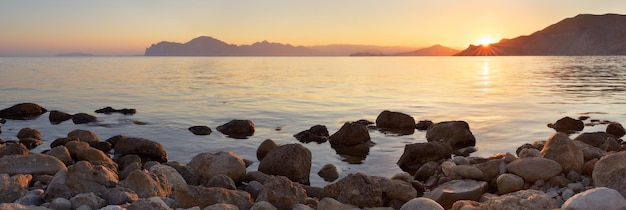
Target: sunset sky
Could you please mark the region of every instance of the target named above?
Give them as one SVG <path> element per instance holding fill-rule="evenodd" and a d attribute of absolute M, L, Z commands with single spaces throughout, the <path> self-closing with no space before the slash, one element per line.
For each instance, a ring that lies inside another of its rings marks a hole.
<path fill-rule="evenodd" d="M 183 1 L 159 0 L 127 1 L 116 0 L 98 1 L 66 0 L 44 1 L 22 0 L 2 0 L 0 4 L 0 55 L 46 55 L 71 52 L 83 52 L 101 55 L 120 55 L 143 54 L 146 47 L 161 41 L 186 42 L 193 38 L 204 35 L 213 37 L 232 44 L 249 44 L 264 40 L 303 46 L 335 44 L 366 44 L 394 46 L 427 47 L 436 44 L 462 49 L 487 37 L 496 40 L 529 34 L 568 17 L 572 17 L 582 13 L 593 14 L 615 13 L 626 14 L 626 0 L 604 0 L 600 1 L 582 0 L 404 0 L 317 0 L 313 1 L 287 0 L 244 1 L 240 0 L 205 0 Z"/>

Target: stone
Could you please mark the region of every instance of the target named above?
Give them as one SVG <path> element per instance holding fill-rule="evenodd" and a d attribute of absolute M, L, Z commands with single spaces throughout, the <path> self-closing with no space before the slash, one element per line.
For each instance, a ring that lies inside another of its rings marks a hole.
<path fill-rule="evenodd" d="M 212 131 L 208 126 L 193 126 L 188 128 L 188 130 L 192 133 L 196 135 L 209 135 L 213 132 Z"/>
<path fill-rule="evenodd" d="M 71 115 L 67 113 L 56 110 L 52 110 L 49 114 L 49 121 L 53 124 L 58 124 L 67 120 L 72 119 L 73 115 Z"/>
<path fill-rule="evenodd" d="M 324 179 L 324 181 L 330 182 L 334 181 L 339 178 L 339 174 L 336 167 L 334 165 L 330 164 L 326 164 L 319 170 L 317 174 Z"/>
<path fill-rule="evenodd" d="M 113 148 L 115 147 L 116 143 L 122 139 L 129 138 L 126 136 L 121 135 L 117 135 L 112 137 L 111 137 L 105 140 L 105 142 L 107 142 L 111 144 Z"/>
<path fill-rule="evenodd" d="M 263 184 L 269 180 L 271 176 L 258 171 L 253 171 L 246 173 L 246 174 L 244 178 L 244 182 L 258 181 L 259 182 L 262 184 Z"/>
<path fill-rule="evenodd" d="M 52 156 L 43 154 L 32 154 L 28 155 L 7 155 L 0 158 L 0 173 L 6 173 L 11 175 L 16 174 L 32 174 L 36 175 L 47 174 L 52 175 L 56 174 L 59 170 L 63 170 L 67 167 L 60 160 Z"/>
<path fill-rule="evenodd" d="M 331 197 L 342 203 L 351 204 L 361 207 L 381 207 L 383 204 L 383 192 L 378 180 L 362 173 L 357 173 L 355 174 L 350 174 L 335 183 L 325 186 L 323 190 L 323 197 Z"/>
<path fill-rule="evenodd" d="M 200 177 L 195 170 L 194 170 L 190 167 L 182 164 L 178 162 L 168 162 L 167 165 L 174 168 L 184 179 L 187 184 L 192 185 L 198 185 L 200 178 Z M 174 186 L 176 185 L 171 185 Z"/>
<path fill-rule="evenodd" d="M 128 203 L 132 203 L 135 201 L 139 200 L 139 196 L 134 191 L 130 189 L 117 186 L 118 187 L 111 188 L 107 188 L 103 196 L 109 205 L 120 205 Z"/>
<path fill-rule="evenodd" d="M 84 193 L 78 194 L 71 198 L 70 201 L 72 204 L 72 209 L 76 209 L 80 206 L 85 205 L 91 208 L 92 209 L 99 209 L 105 206 L 106 206 L 106 201 L 103 199 L 97 196 L 93 193 L 92 192 L 90 193 Z"/>
<path fill-rule="evenodd" d="M 145 209 L 154 210 L 169 210 L 173 209 L 169 207 L 161 198 L 157 197 L 151 197 L 144 199 L 140 199 L 134 202 L 126 207 L 127 210 L 147 210 Z"/>
<path fill-rule="evenodd" d="M 581 173 L 584 162 L 584 156 L 582 150 L 580 150 L 572 140 L 571 141 L 566 133 L 558 132 L 549 137 L 541 152 L 544 158 L 551 159 L 559 163 L 562 167 L 564 171 L 573 171 L 579 173 Z"/>
<path fill-rule="evenodd" d="M 486 192 L 487 188 L 487 182 L 464 179 L 462 180 L 453 180 L 445 183 L 441 185 L 429 192 L 424 195 L 423 197 L 431 199 L 435 201 L 445 208 L 447 209 L 452 207 L 453 203 L 459 200 L 471 200 L 478 201 L 482 194 Z"/>
<path fill-rule="evenodd" d="M 156 161 L 162 163 L 167 162 L 168 158 L 167 154 L 163 146 L 159 143 L 148 139 L 140 138 L 122 138 L 117 141 L 114 145 L 115 154 L 125 155 L 134 154 L 142 158 L 142 162 L 152 161 Z"/>
<path fill-rule="evenodd" d="M 457 201 L 453 204 L 451 209 L 454 210 L 481 210 L 481 203 L 476 201 L 466 200 L 460 200 L 458 201 Z"/>
<path fill-rule="evenodd" d="M 415 126 L 416 129 L 422 131 L 424 131 L 428 129 L 428 127 L 429 127 L 434 124 L 431 120 L 420 120 Z"/>
<path fill-rule="evenodd" d="M 524 185 L 524 179 L 516 175 L 512 174 L 501 174 L 496 180 L 497 189 L 500 194 L 506 194 L 512 192 L 518 191 L 522 189 Z"/>
<path fill-rule="evenodd" d="M 391 200 L 398 200 L 402 202 L 407 202 L 413 198 L 417 197 L 417 190 L 409 183 L 403 181 L 397 180 L 385 179 L 381 179 L 379 183 L 384 194 L 386 199 Z"/>
<path fill-rule="evenodd" d="M 626 131 L 625 129 L 620 123 L 616 122 L 612 122 L 608 124 L 606 129 L 606 133 L 613 135 L 615 138 L 619 138 L 623 137 L 626 133 Z"/>
<path fill-rule="evenodd" d="M 196 206 L 202 208 L 219 203 L 224 203 L 236 205 L 239 209 L 248 209 L 252 206 L 253 202 L 251 199 L 250 194 L 246 192 L 226 189 L 222 188 L 209 188 L 198 186 L 194 186 L 183 184 L 179 184 L 175 186 L 175 194 L 176 206 L 179 208 L 190 208 Z"/>
<path fill-rule="evenodd" d="M 63 198 L 57 198 L 53 200 L 52 200 L 49 206 L 50 209 L 59 210 L 71 210 L 72 205 L 70 200 Z"/>
<path fill-rule="evenodd" d="M 68 149 L 64 146 L 59 146 L 53 148 L 44 154 L 46 154 L 55 157 L 65 164 L 67 166 L 74 164 L 74 161 L 71 156 Z"/>
<path fill-rule="evenodd" d="M 466 165 L 454 165 L 451 170 L 456 174 L 462 177 L 462 178 L 478 180 L 483 180 L 484 176 L 483 172 L 479 169 L 475 167 Z"/>
<path fill-rule="evenodd" d="M 72 120 L 74 124 L 82 124 L 94 122 L 97 122 L 97 117 L 84 113 L 78 113 L 74 115 L 73 114 Z"/>
<path fill-rule="evenodd" d="M 94 132 L 87 130 L 76 129 L 68 133 L 67 138 L 72 139 L 80 139 L 81 142 L 86 142 L 92 145 L 99 141 L 99 139 L 97 135 Z"/>
<path fill-rule="evenodd" d="M 331 145 L 353 146 L 365 143 L 372 141 L 371 140 L 367 127 L 359 123 L 355 123 L 347 122 L 336 132 L 329 137 L 329 141 Z"/>
<path fill-rule="evenodd" d="M 107 167 L 113 171 L 118 171 L 118 165 L 106 154 L 100 150 L 97 149 L 92 147 L 82 148 L 77 154 L 76 157 L 77 161 L 81 161 L 82 160 L 87 161 L 94 165 L 101 165 Z"/>
<path fill-rule="evenodd" d="M 428 198 L 422 197 L 418 198 L 416 198 L 412 199 L 404 204 L 400 209 L 401 210 L 413 210 L 417 209 L 424 210 L 444 210 L 444 208 L 440 204 L 433 200 Z"/>
<path fill-rule="evenodd" d="M 177 170 L 170 166 L 161 164 L 159 164 L 153 166 L 149 168 L 149 172 L 152 174 L 156 175 L 158 177 L 163 176 L 161 177 L 165 177 L 170 185 L 170 190 L 174 190 L 172 188 L 178 184 L 183 183 L 183 184 L 187 184 L 186 180 L 183 177 Z"/>
<path fill-rule="evenodd" d="M 229 177 L 223 174 L 217 174 L 219 175 L 212 176 L 208 181 L 205 186 L 208 187 L 219 187 L 231 190 L 236 190 L 236 186 L 233 180 Z"/>
<path fill-rule="evenodd" d="M 358 207 L 354 205 L 346 204 L 340 202 L 332 198 L 328 197 L 326 197 L 319 201 L 318 205 L 317 206 L 317 210 L 349 210 L 353 209 L 358 208 Z"/>
<path fill-rule="evenodd" d="M 626 209 L 626 199 L 617 191 L 613 189 L 604 187 L 599 187 L 590 189 L 583 192 L 575 195 L 569 198 L 561 207 L 561 209 L 568 210 L 581 210 L 592 209 L 615 210 Z"/>
<path fill-rule="evenodd" d="M 259 171 L 269 175 L 284 176 L 295 182 L 297 182 L 308 185 L 312 161 L 312 156 L 310 150 L 300 144 L 285 144 L 287 145 L 282 145 L 268 153 L 261 161 L 258 168 Z"/>
<path fill-rule="evenodd" d="M 23 145 L 29 150 L 33 149 L 42 144 L 43 144 L 43 141 L 38 139 L 32 138 L 23 138 L 19 140 L 19 143 Z"/>
<path fill-rule="evenodd" d="M 73 165 L 68 167 L 66 174 L 61 178 L 56 177 L 60 174 L 56 174 L 52 182 L 55 182 L 55 178 L 61 180 L 60 184 L 68 187 L 74 193 L 84 193 L 93 192 L 97 195 L 104 195 L 106 188 L 113 187 L 118 184 L 118 177 L 115 172 L 106 167 L 92 164 L 86 161 L 79 161 Z M 47 190 L 50 191 L 50 186 Z"/>
<path fill-rule="evenodd" d="M 33 118 L 38 116 L 46 112 L 47 112 L 47 110 L 39 105 L 38 104 L 30 103 L 22 103 L 0 110 L 0 118 L 10 119 L 15 120 L 21 120 Z"/>
<path fill-rule="evenodd" d="M 595 167 L 595 165 L 599 159 L 593 159 L 588 161 L 583 165 L 582 174 L 582 175 L 591 176 L 592 176 L 593 170 Z"/>
<path fill-rule="evenodd" d="M 193 157 L 188 164 L 188 166 L 197 172 L 200 177 L 200 183 L 206 183 L 211 177 L 219 174 L 223 174 L 229 176 L 236 183 L 240 183 L 246 174 L 246 170 L 245 163 L 242 158 L 233 152 L 227 151 L 221 151 L 216 153 L 201 153 Z"/>
<path fill-rule="evenodd" d="M 425 181 L 429 178 L 433 176 L 436 171 L 439 167 L 439 166 L 440 165 L 433 161 L 428 161 L 420 166 L 415 172 L 414 175 L 414 179 L 421 181 Z"/>
<path fill-rule="evenodd" d="M 51 144 L 50 142 L 50 147 L 53 148 L 60 146 L 64 146 L 67 142 L 72 141 L 80 141 L 77 139 L 71 139 L 64 137 L 63 138 L 59 138 L 55 139 Z"/>
<path fill-rule="evenodd" d="M 75 141 L 70 141 L 66 143 L 64 145 L 68 150 L 72 158 L 77 159 L 78 152 L 82 150 L 82 149 L 89 148 L 90 146 L 87 142 Z"/>
<path fill-rule="evenodd" d="M 623 163 L 626 161 L 626 151 L 621 152 L 610 153 L 598 160 L 594 168 L 592 173 L 593 183 L 596 187 L 606 187 L 614 189 L 618 191 L 622 196 L 626 197 L 626 176 L 623 175 L 626 174 L 626 164 Z"/>
<path fill-rule="evenodd" d="M 607 152 L 599 148 L 598 148 L 577 140 L 574 140 L 573 143 L 582 151 L 584 160 L 587 161 L 593 159 L 598 159 L 604 156 Z"/>
<path fill-rule="evenodd" d="M 519 191 L 492 198 L 484 202 L 482 208 L 485 209 L 517 209 L 550 210 L 558 207 L 556 201 L 551 198 L 551 197 L 540 191 L 532 190 L 523 190 Z"/>
<path fill-rule="evenodd" d="M 0 205 L 0 209 L 5 210 L 49 210 L 48 208 L 36 206 L 26 206 L 21 204 L 15 203 L 1 203 Z"/>
<path fill-rule="evenodd" d="M 471 146 L 475 146 L 476 140 L 474 136 L 470 130 L 469 124 L 464 121 L 448 121 L 434 124 L 428 128 L 426 134 L 426 138 L 428 142 L 439 142 L 441 141 L 449 144 L 453 151 L 463 148 Z"/>
<path fill-rule="evenodd" d="M 274 206 L 279 209 L 291 209 L 291 205 L 292 206 L 299 203 L 303 203 L 307 195 L 305 190 L 300 184 L 292 182 L 287 178 L 283 176 L 272 176 L 269 181 L 265 183 L 256 200 L 259 201 L 266 201 L 270 203 Z"/>
<path fill-rule="evenodd" d="M 552 177 L 558 175 L 562 170 L 561 165 L 557 162 L 553 160 L 545 158 L 539 157 L 529 157 L 527 158 L 520 158 L 506 165 L 507 170 L 523 178 L 526 182 L 533 183 L 537 180 L 547 180 Z"/>
<path fill-rule="evenodd" d="M 261 143 L 257 149 L 256 155 L 258 160 L 260 161 L 271 151 L 279 147 L 279 144 L 275 143 L 274 141 L 270 139 L 267 139 Z"/>
<path fill-rule="evenodd" d="M 249 182 L 248 182 L 245 188 L 245 191 L 248 192 L 253 200 L 257 200 L 256 199 L 263 188 L 263 184 L 257 181 L 251 181 Z"/>
<path fill-rule="evenodd" d="M 240 139 L 244 139 L 248 137 L 253 135 L 255 131 L 255 125 L 252 121 L 248 120 L 239 120 L 235 119 L 230 121 L 229 122 L 219 126 L 216 129 L 225 135 L 229 136 L 230 137 Z"/>
<path fill-rule="evenodd" d="M 14 203 L 17 203 L 28 206 L 41 206 L 45 201 L 42 196 L 43 192 L 43 190 L 42 189 L 39 189 L 28 192 L 25 196 L 24 196 L 14 201 Z"/>
<path fill-rule="evenodd" d="M 403 113 L 397 112 L 393 112 L 385 110 L 379 114 L 376 120 L 376 126 L 384 130 L 395 131 L 403 133 L 412 133 L 415 129 L 415 122 L 414 118 L 409 115 Z"/>
<path fill-rule="evenodd" d="M 42 135 L 38 130 L 31 128 L 28 127 L 20 129 L 20 130 L 16 136 L 19 139 L 31 138 L 40 140 L 42 139 Z"/>
<path fill-rule="evenodd" d="M 610 151 L 615 150 L 617 149 L 611 147 L 615 147 L 617 143 L 614 136 L 605 132 L 590 132 L 592 133 L 586 132 L 588 133 L 583 133 L 576 137 L 574 140 L 580 141 L 585 143 L 594 147 L 596 147 L 604 151 Z"/>
<path fill-rule="evenodd" d="M 139 198 L 148 198 L 154 196 L 165 197 L 171 194 L 172 187 L 165 176 L 153 174 L 145 170 L 135 170 L 130 173 L 127 178 L 119 182 L 120 186 L 130 189 L 136 192 Z"/>
<path fill-rule="evenodd" d="M 557 131 L 558 132 L 568 133 L 573 133 L 577 131 L 582 131 L 584 128 L 584 124 L 581 120 L 570 118 L 572 117 L 565 117 L 556 121 L 553 125 L 553 129 Z"/>
<path fill-rule="evenodd" d="M 202 210 L 238 210 L 240 209 L 236 206 L 231 204 L 227 204 L 219 203 L 218 204 L 214 204 L 206 207 Z"/>
<path fill-rule="evenodd" d="M 270 203 L 265 201 L 258 201 L 260 202 L 255 202 L 253 206 L 249 209 L 252 210 L 279 210 Z"/>
<path fill-rule="evenodd" d="M 472 166 L 477 168 L 482 171 L 484 177 L 483 180 L 488 181 L 494 180 L 499 175 L 506 172 L 506 161 L 505 161 L 501 159 L 496 159 L 492 160 L 488 160 L 488 161 L 472 165 Z"/>
<path fill-rule="evenodd" d="M 110 143 L 106 142 L 96 142 L 91 146 L 107 154 L 112 150 L 112 145 Z"/>
<path fill-rule="evenodd" d="M 313 125 L 310 129 L 303 131 L 299 132 L 299 133 L 294 135 L 295 138 L 299 141 L 305 143 L 313 142 L 322 143 L 327 141 L 329 137 L 329 133 L 325 125 L 316 125 L 314 127 Z"/>
<path fill-rule="evenodd" d="M 397 162 L 397 164 L 402 170 L 411 174 L 415 174 L 415 173 L 421 166 L 423 164 L 430 161 L 438 161 L 443 159 L 447 159 L 451 157 L 452 152 L 448 145 L 443 143 L 433 142 L 429 142 L 427 143 L 419 143 L 409 144 L 405 145 L 404 151 L 400 158 Z"/>
<path fill-rule="evenodd" d="M 96 110 L 95 113 L 101 113 L 106 114 L 119 113 L 125 115 L 132 115 L 137 113 L 136 109 L 122 108 L 124 109 L 115 109 L 109 106 L 107 106 L 107 107 Z"/>
<path fill-rule="evenodd" d="M 11 203 L 25 195 L 28 192 L 26 188 L 29 186 L 29 182 L 33 179 L 31 175 L 25 175 L 21 174 L 10 176 L 3 172 L 0 176 L 0 203 Z"/>

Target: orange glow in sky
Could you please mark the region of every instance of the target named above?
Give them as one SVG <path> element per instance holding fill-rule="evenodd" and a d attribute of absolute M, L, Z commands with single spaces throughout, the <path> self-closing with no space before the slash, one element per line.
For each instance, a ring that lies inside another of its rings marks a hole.
<path fill-rule="evenodd" d="M 301 46 L 337 44 L 366 44 L 386 46 L 428 47 L 437 44 L 462 50 L 472 44 L 487 42 L 485 34 L 493 39 L 510 38 L 530 34 L 566 18 L 582 14 L 602 14 L 609 13 L 626 14 L 626 0 L 616 0 L 591 1 L 585 0 L 526 0 L 522 1 L 502 0 L 482 0 L 468 1 L 446 0 L 391 0 L 387 1 L 365 0 L 328 0 L 306 1 L 281 0 L 247 1 L 209 0 L 203 1 L 180 1 L 162 0 L 140 1 L 113 0 L 105 1 L 60 0 L 53 1 L 20 0 L 16 1 L 2 1 L 0 8 L 0 55 L 28 55 L 79 52 L 107 55 L 143 54 L 146 47 L 161 41 L 186 42 L 198 36 L 210 36 L 232 44 L 242 45 L 264 40 Z"/>

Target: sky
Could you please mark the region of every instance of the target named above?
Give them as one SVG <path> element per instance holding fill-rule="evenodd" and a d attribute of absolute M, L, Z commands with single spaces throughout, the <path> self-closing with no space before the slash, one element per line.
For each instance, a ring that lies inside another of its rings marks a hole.
<path fill-rule="evenodd" d="M 492 40 L 496 42 L 502 38 L 512 38 L 533 33 L 561 20 L 579 14 L 602 14 L 609 13 L 626 14 L 626 0 L 457 0 L 299 0 L 187 0 L 183 1 L 163 0 L 112 0 L 100 1 L 66 0 L 45 1 L 35 0 L 0 0 L 0 55 L 49 55 L 73 52 L 81 52 L 102 55 L 142 55 L 147 47 L 160 41 L 185 42 L 199 36 L 210 36 L 228 43 L 242 45 L 264 40 L 300 46 L 339 44 L 368 44 L 386 46 L 426 47 L 438 44 L 463 50 L 470 44 L 479 44 L 479 40 Z"/>

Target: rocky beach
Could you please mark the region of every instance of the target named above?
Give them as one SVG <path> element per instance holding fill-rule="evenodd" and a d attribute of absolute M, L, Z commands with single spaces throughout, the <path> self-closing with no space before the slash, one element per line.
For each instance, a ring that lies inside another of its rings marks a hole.
<path fill-rule="evenodd" d="M 575 118 L 565 117 L 547 125 L 555 131 L 543 141 L 529 142 L 520 146 L 515 153 L 500 153 L 485 157 L 470 156 L 480 139 L 475 138 L 468 123 L 464 121 L 429 122 L 425 120 L 416 122 L 412 116 L 394 111 L 382 111 L 374 121 L 362 120 L 347 122 L 336 132 L 329 132 L 325 125 L 316 125 L 293 136 L 301 142 L 328 143 L 337 153 L 357 156 L 366 152 L 376 143 L 371 141 L 369 132 L 376 130 L 402 135 L 420 130 L 426 131 L 426 142 L 407 144 L 396 165 L 405 172 L 389 177 L 370 176 L 364 173 L 352 173 L 340 178 L 335 166 L 328 164 L 318 171 L 311 171 L 312 152 L 300 143 L 280 145 L 268 138 L 257 147 L 256 160 L 248 160 L 231 151 L 197 153 L 187 164 L 168 160 L 167 149 L 158 142 L 138 136 L 115 136 L 102 141 L 93 131 L 77 129 L 54 141 L 40 155 L 29 151 L 42 144 L 42 134 L 38 130 L 26 127 L 21 129 L 14 140 L 3 141 L 0 153 L 0 209 L 144 209 L 407 209 L 626 209 L 626 155 L 622 138 L 626 132 L 620 123 L 600 120 L 582 116 Z M 97 122 L 97 117 L 87 113 L 70 114 L 54 110 L 49 111 L 37 104 L 21 103 L 0 111 L 1 125 L 17 120 L 27 120 L 47 113 L 52 124 L 68 121 L 78 124 Z M 254 135 L 255 123 L 249 120 L 236 119 L 215 128 L 221 133 L 235 139 Z M 95 113 L 134 114 L 137 110 L 106 107 Z M 213 131 L 205 125 L 189 126 L 189 131 L 197 135 L 209 135 Z M 310 176 L 319 176 L 329 183 L 322 187 L 310 186 Z M 585 132 L 585 127 L 606 124 L 606 131 Z M 248 167 L 258 161 L 258 168 Z"/>

